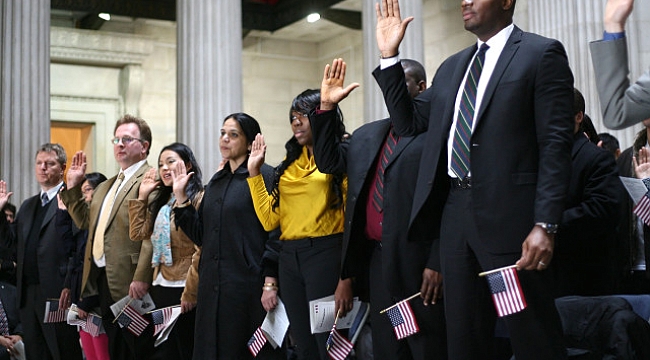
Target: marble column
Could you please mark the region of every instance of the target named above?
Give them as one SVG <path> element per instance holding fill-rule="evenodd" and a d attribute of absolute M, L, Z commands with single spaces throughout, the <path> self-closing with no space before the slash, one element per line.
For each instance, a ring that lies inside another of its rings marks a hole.
<path fill-rule="evenodd" d="M 604 127 L 602 118 L 588 42 L 602 38 L 603 28 L 603 12 L 606 1 L 580 0 L 567 1 L 561 0 L 547 0 L 543 1 L 527 1 L 530 31 L 560 40 L 564 44 L 575 79 L 575 87 L 579 89 L 586 99 L 586 112 L 592 119 L 596 128 L 600 132 L 608 132 L 617 137 L 623 150 L 631 145 L 641 125 L 618 131 L 609 130 Z M 626 32 L 628 38 L 631 78 L 635 80 L 650 64 L 649 58 L 650 52 L 650 37 L 642 35 L 642 29 L 647 28 L 650 18 L 650 11 L 646 7 L 636 6 L 628 21 Z"/>
<path fill-rule="evenodd" d="M 49 52 L 50 40 L 50 0 L 1 0 L 0 5 L 0 179 L 7 181 L 9 190 L 15 193 L 10 201 L 18 206 L 26 198 L 36 193 L 39 189 L 34 177 L 33 167 L 35 154 L 38 147 L 50 139 L 50 108 L 49 104 L 50 80 L 50 56 Z"/>
<path fill-rule="evenodd" d="M 376 13 L 374 1 L 363 1 L 362 15 L 363 25 L 364 67 L 364 121 L 369 122 L 379 119 L 386 118 L 388 114 L 382 94 L 371 72 L 379 65 L 379 52 L 376 40 Z M 416 60 L 424 64 L 423 16 L 422 4 L 422 0 L 400 1 L 400 11 L 403 17 L 414 16 L 415 20 L 410 23 L 408 27 L 403 41 L 400 47 L 400 58 L 408 58 Z"/>
<path fill-rule="evenodd" d="M 178 141 L 185 143 L 192 148 L 207 180 L 216 170 L 221 159 L 218 144 L 222 118 L 231 113 L 242 111 L 242 12 L 240 0 L 177 0 L 177 127 Z"/>

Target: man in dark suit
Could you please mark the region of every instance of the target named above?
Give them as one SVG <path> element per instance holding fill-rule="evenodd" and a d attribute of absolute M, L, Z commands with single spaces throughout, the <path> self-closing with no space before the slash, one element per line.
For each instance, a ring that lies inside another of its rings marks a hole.
<path fill-rule="evenodd" d="M 140 183 L 146 171 L 151 168 L 146 161 L 152 141 L 151 131 L 145 120 L 126 114 L 115 125 L 113 143 L 114 156 L 120 167 L 120 173 L 97 186 L 89 206 L 82 195 L 81 186 L 83 182 L 86 168 L 86 157 L 82 151 L 76 153 L 67 174 L 68 190 L 61 192 L 61 198 L 67 207 L 70 215 L 79 229 L 89 229 L 82 279 L 82 297 L 94 295 L 99 295 L 103 324 L 109 339 L 109 352 L 112 359 L 147 359 L 150 355 L 148 339 L 152 339 L 151 335 L 143 334 L 137 338 L 125 328 L 120 328 L 118 324 L 113 322 L 114 316 L 109 306 L 127 295 L 135 299 L 140 299 L 148 292 L 153 276 L 151 264 L 152 250 L 150 241 L 140 242 L 132 241 L 129 236 L 128 201 L 137 198 Z M 148 327 L 144 332 L 151 331 L 152 327 Z"/>
<path fill-rule="evenodd" d="M 35 161 L 35 176 L 42 190 L 39 194 L 24 201 L 19 210 L 13 227 L 9 227 L 4 217 L 0 217 L 0 238 L 5 239 L 9 248 L 16 246 L 17 252 L 17 276 L 18 302 L 23 326 L 27 359 L 82 359 L 77 330 L 65 323 L 43 323 L 46 299 L 59 298 L 64 283 L 68 260 L 71 255 L 60 243 L 55 226 L 55 216 L 57 208 L 56 196 L 64 186 L 63 176 L 67 161 L 65 150 L 58 144 L 46 143 L 37 150 Z M 5 204 L 11 194 L 3 180 L 0 184 L 0 208 Z"/>
<path fill-rule="evenodd" d="M 496 313 L 486 279 L 477 276 L 480 272 L 517 264 L 520 285 L 528 305 L 524 310 L 502 317 L 507 327 L 515 357 L 523 359 L 556 359 L 566 357 L 560 320 L 552 298 L 552 274 L 546 270 L 553 256 L 554 236 L 563 211 L 571 173 L 573 78 L 563 47 L 558 41 L 525 32 L 513 25 L 514 0 L 477 0 L 460 2 L 465 29 L 478 36 L 478 42 L 445 60 L 438 70 L 430 88 L 412 101 L 405 89 L 403 71 L 396 65 L 399 46 L 411 17 L 402 21 L 397 0 L 383 0 L 381 6 L 377 5 L 377 40 L 382 57 L 381 66 L 374 72 L 398 135 L 405 136 L 427 131 L 410 218 L 411 227 L 416 217 L 425 215 L 439 226 L 449 357 L 453 359 L 491 359 Z"/>
<path fill-rule="evenodd" d="M 583 125 L 585 121 L 585 102 L 581 93 L 574 88 L 574 116 L 575 120 L 571 178 L 566 205 L 556 238 L 555 256 L 551 268 L 555 275 L 556 289 L 556 296 L 578 295 L 583 296 L 611 295 L 615 293 L 622 274 L 622 247 L 619 240 L 622 214 L 621 210 L 627 194 L 618 176 L 618 170 L 613 156 L 607 151 L 597 146 L 586 137 Z"/>
<path fill-rule="evenodd" d="M 321 107 L 311 121 L 314 138 L 314 157 L 319 170 L 325 173 L 347 173 L 348 181 L 345 228 L 343 243 L 342 279 L 356 278 L 357 288 L 368 288 L 374 359 L 446 359 L 446 353 L 443 306 L 436 302 L 441 284 L 438 244 L 427 229 L 428 218 L 420 217 L 410 233 L 404 231 L 408 226 L 408 217 L 403 216 L 404 209 L 410 209 L 414 195 L 416 166 L 419 162 L 424 140 L 424 136 L 394 138 L 390 118 L 365 124 L 355 131 L 348 142 L 336 138 L 334 111 L 323 112 L 339 102 L 338 93 L 345 91 L 340 86 L 344 77 L 343 62 L 339 58 L 333 62 L 329 76 L 324 77 L 321 92 Z M 388 317 L 380 311 L 418 292 L 422 292 L 420 301 L 414 300 L 410 302 L 420 329 L 418 333 L 398 342 Z M 401 60 L 409 95 L 414 97 L 426 89 L 426 75 L 422 64 L 412 60 Z M 376 207 L 376 194 L 382 197 L 381 206 Z M 387 143 L 392 140 L 397 140 L 391 148 Z"/>

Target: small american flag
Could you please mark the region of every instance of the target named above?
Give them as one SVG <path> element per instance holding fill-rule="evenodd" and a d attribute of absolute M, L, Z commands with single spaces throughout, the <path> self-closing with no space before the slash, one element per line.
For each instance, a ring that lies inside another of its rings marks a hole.
<path fill-rule="evenodd" d="M 154 336 L 158 334 L 160 331 L 164 330 L 167 325 L 169 324 L 172 319 L 172 314 L 173 312 L 171 307 L 168 307 L 156 310 L 151 313 L 154 326 Z"/>
<path fill-rule="evenodd" d="M 647 225 L 650 226 L 650 191 L 645 194 L 633 208 L 633 213 Z"/>
<path fill-rule="evenodd" d="M 145 329 L 150 322 L 146 319 L 133 308 L 129 305 L 126 305 L 123 311 L 116 320 L 124 327 L 125 327 L 132 333 L 136 336 L 139 336 Z"/>
<path fill-rule="evenodd" d="M 326 345 L 328 354 L 330 359 L 337 360 L 345 360 L 347 356 L 353 348 L 353 344 L 336 330 L 336 324 L 334 324 L 328 338 Z"/>
<path fill-rule="evenodd" d="M 266 343 L 267 339 L 262 330 L 261 327 L 258 327 L 248 342 L 248 346 L 249 350 L 255 358 L 259 352 Z"/>
<path fill-rule="evenodd" d="M 527 305 L 518 278 L 516 268 L 512 267 L 508 267 L 486 275 L 498 316 L 501 317 L 522 311 Z"/>
<path fill-rule="evenodd" d="M 387 313 L 394 329 L 394 331 L 398 340 L 402 339 L 418 332 L 419 332 L 419 328 L 412 310 L 408 302 L 409 301 L 401 301 L 394 307 L 387 310 Z"/>
<path fill-rule="evenodd" d="M 46 300 L 44 323 L 52 323 L 65 322 L 67 319 L 67 309 L 59 309 L 59 299 L 53 299 L 51 300 Z"/>
<path fill-rule="evenodd" d="M 86 319 L 86 322 L 85 331 L 94 337 L 96 337 L 101 333 L 102 319 L 101 317 L 92 313 L 89 313 Z"/>

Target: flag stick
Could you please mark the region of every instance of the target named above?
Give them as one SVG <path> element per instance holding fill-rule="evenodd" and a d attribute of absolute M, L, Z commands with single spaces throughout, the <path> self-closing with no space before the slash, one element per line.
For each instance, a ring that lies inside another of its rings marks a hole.
<path fill-rule="evenodd" d="M 113 323 L 115 323 L 121 314 L 123 313 L 127 306 L 131 305 L 129 304 L 135 299 L 131 298 L 130 299 L 120 312 L 117 315 L 112 322 Z"/>
<path fill-rule="evenodd" d="M 340 313 L 340 309 L 339 308 L 335 317 L 334 322 L 332 329 L 330 333 L 330 336 L 332 336 L 332 330 L 333 332 L 335 328 L 338 320 L 339 318 Z M 326 347 L 326 351 L 329 352 L 330 346 L 329 340 Z"/>
<path fill-rule="evenodd" d="M 391 309 L 395 307 L 399 304 L 403 302 L 406 302 L 412 299 L 421 295 L 421 292 L 419 292 L 415 294 L 393 305 L 387 308 L 380 311 L 380 314 L 382 314 Z"/>
<path fill-rule="evenodd" d="M 159 309 L 154 309 L 150 311 L 146 312 L 146 314 L 150 314 L 154 312 L 155 311 L 167 308 L 173 309 L 174 308 L 180 307 L 182 305 L 178 304 L 180 305 L 174 305 Z"/>
<path fill-rule="evenodd" d="M 501 271 L 506 269 L 515 268 L 518 266 L 516 265 L 512 265 L 508 266 L 491 270 L 479 273 L 479 277 L 481 277 L 494 273 Z"/>

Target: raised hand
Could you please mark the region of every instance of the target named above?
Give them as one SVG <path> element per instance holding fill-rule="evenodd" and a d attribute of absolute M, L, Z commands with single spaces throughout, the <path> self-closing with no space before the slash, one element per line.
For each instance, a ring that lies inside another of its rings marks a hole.
<path fill-rule="evenodd" d="M 72 188 L 83 182 L 85 176 L 87 163 L 86 160 L 86 156 L 83 151 L 79 151 L 73 156 L 70 167 L 68 168 L 66 180 L 68 188 Z"/>
<path fill-rule="evenodd" d="M 266 146 L 263 135 L 261 134 L 257 134 L 251 146 L 251 152 L 248 159 L 248 165 L 249 176 L 252 177 L 259 175 L 261 166 L 263 165 L 265 160 Z"/>
<path fill-rule="evenodd" d="M 140 184 L 139 189 L 138 199 L 142 201 L 147 201 L 149 195 L 155 190 L 158 185 L 159 187 L 160 181 L 156 181 L 156 174 L 157 170 L 154 168 L 150 168 L 144 175 L 143 179 Z"/>
<path fill-rule="evenodd" d="M 340 58 L 333 60 L 332 65 L 327 64 L 324 70 L 323 78 L 321 86 L 321 101 L 320 110 L 331 110 L 335 109 L 337 104 L 348 96 L 355 88 L 359 87 L 359 83 L 353 83 L 344 88 L 344 84 L 346 69 L 346 63 Z"/>
<path fill-rule="evenodd" d="M 412 16 L 402 20 L 401 18 L 398 0 L 382 0 L 382 4 L 376 3 L 376 10 L 377 19 L 376 32 L 377 43 L 382 57 L 387 58 L 398 55 L 399 46 L 404 36 L 408 24 L 413 20 Z"/>
<path fill-rule="evenodd" d="M 67 208 L 63 201 L 62 200 L 59 194 L 57 194 L 56 199 L 57 197 L 58 207 L 61 210 L 67 210 Z"/>
<path fill-rule="evenodd" d="M 187 170 L 184 162 L 180 161 L 177 165 L 175 169 L 173 169 L 171 174 L 173 182 L 172 189 L 177 202 L 181 204 L 187 201 L 186 188 L 189 181 L 194 172 L 187 173 Z"/>
<path fill-rule="evenodd" d="M 0 180 L 0 208 L 2 208 L 8 203 L 9 199 L 13 194 L 13 192 L 7 192 L 7 185 L 5 181 L 4 180 Z M 4 214 L 0 214 L 0 215 L 4 216 Z"/>
<path fill-rule="evenodd" d="M 646 147 L 642 147 L 639 151 L 637 155 L 633 156 L 633 162 L 634 166 L 635 174 L 637 178 L 642 179 L 650 178 L 650 151 Z"/>
<path fill-rule="evenodd" d="M 604 27 L 606 32 L 613 33 L 623 32 L 625 28 L 625 24 L 633 9 L 634 0 L 608 0 L 605 7 L 604 14 Z"/>

